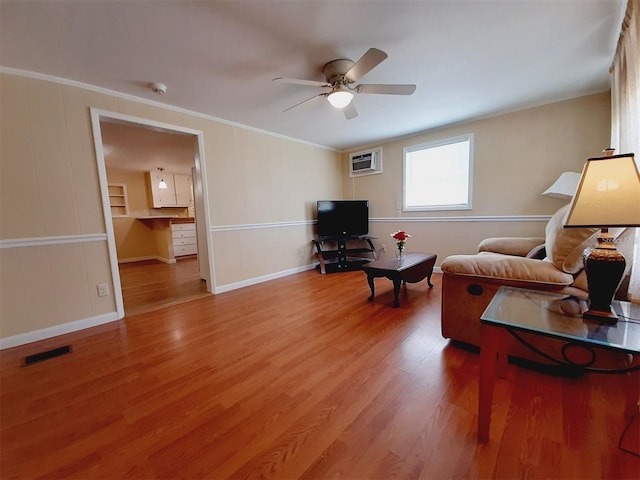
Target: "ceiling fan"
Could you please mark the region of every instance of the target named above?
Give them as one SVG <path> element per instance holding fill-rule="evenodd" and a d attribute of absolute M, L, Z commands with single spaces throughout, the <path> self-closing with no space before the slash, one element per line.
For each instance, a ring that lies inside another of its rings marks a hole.
<path fill-rule="evenodd" d="M 331 105 L 338 109 L 342 109 L 347 119 L 355 118 L 358 114 L 353 102 L 354 93 L 371 94 L 410 95 L 416 90 L 416 85 L 410 84 L 365 84 L 353 85 L 360 79 L 388 57 L 387 53 L 375 48 L 371 48 L 355 62 L 348 59 L 338 59 L 326 63 L 323 68 L 323 72 L 326 82 L 281 77 L 273 78 L 274 82 L 326 88 L 331 90 L 320 93 L 286 109 L 285 112 L 317 97 L 325 97 Z"/>

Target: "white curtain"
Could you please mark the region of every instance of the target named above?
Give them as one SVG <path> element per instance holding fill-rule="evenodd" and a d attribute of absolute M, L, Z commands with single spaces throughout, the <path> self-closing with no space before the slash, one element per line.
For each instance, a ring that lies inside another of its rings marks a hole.
<path fill-rule="evenodd" d="M 617 153 L 635 153 L 636 164 L 640 166 L 640 0 L 628 0 L 625 16 L 623 22 L 615 56 L 610 70 L 612 77 L 611 100 L 611 125 L 611 147 L 615 148 Z M 640 303 L 640 229 L 636 228 L 633 264 L 631 279 L 629 289 L 629 298 L 635 303 Z"/>

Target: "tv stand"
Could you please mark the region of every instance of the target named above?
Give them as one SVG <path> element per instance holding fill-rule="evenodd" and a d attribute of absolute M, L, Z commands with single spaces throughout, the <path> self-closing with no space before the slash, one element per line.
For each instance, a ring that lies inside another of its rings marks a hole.
<path fill-rule="evenodd" d="M 375 237 L 363 236 L 348 236 L 344 237 L 316 237 L 313 241 L 317 251 L 317 256 L 319 260 L 319 268 L 321 273 L 360 270 L 361 266 L 369 261 L 377 259 L 374 245 L 372 241 Z M 359 255 L 364 254 L 371 255 L 372 258 L 364 258 Z"/>

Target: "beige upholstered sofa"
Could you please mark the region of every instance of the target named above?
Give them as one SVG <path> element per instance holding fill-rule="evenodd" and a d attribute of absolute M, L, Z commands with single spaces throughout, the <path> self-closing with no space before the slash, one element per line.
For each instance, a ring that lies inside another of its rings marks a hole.
<path fill-rule="evenodd" d="M 443 273 L 441 328 L 443 337 L 472 345 L 480 345 L 480 317 L 500 286 L 505 285 L 564 293 L 574 296 L 577 303 L 588 299 L 588 288 L 582 262 L 582 252 L 587 246 L 596 245 L 597 229 L 563 229 L 569 209 L 568 205 L 556 212 L 547 224 L 544 238 L 527 238 L 511 237 L 487 239 L 481 242 L 476 255 L 455 255 L 446 257 L 441 266 Z M 632 230 L 617 229 L 614 233 L 617 247 L 630 260 L 633 241 L 625 237 L 633 234 Z M 538 362 L 543 359 L 515 341 L 508 354 Z M 529 336 L 529 340 L 535 344 L 544 343 L 548 340 Z M 558 350 L 551 344 L 551 350 Z M 632 261 L 627 261 L 628 268 Z"/>

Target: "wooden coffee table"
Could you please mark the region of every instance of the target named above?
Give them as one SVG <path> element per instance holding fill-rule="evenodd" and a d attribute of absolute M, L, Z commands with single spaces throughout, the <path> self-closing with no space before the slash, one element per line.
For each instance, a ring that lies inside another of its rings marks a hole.
<path fill-rule="evenodd" d="M 402 283 L 418 283 L 427 277 L 427 282 L 430 288 L 434 288 L 431 282 L 431 277 L 437 256 L 436 254 L 424 253 L 406 253 L 404 258 L 401 260 L 394 259 L 380 260 L 364 264 L 362 268 L 367 275 L 367 279 L 371 290 L 371 294 L 368 300 L 373 301 L 375 296 L 374 279 L 378 277 L 385 277 L 391 280 L 394 286 L 394 307 L 399 307 L 399 291 Z"/>

